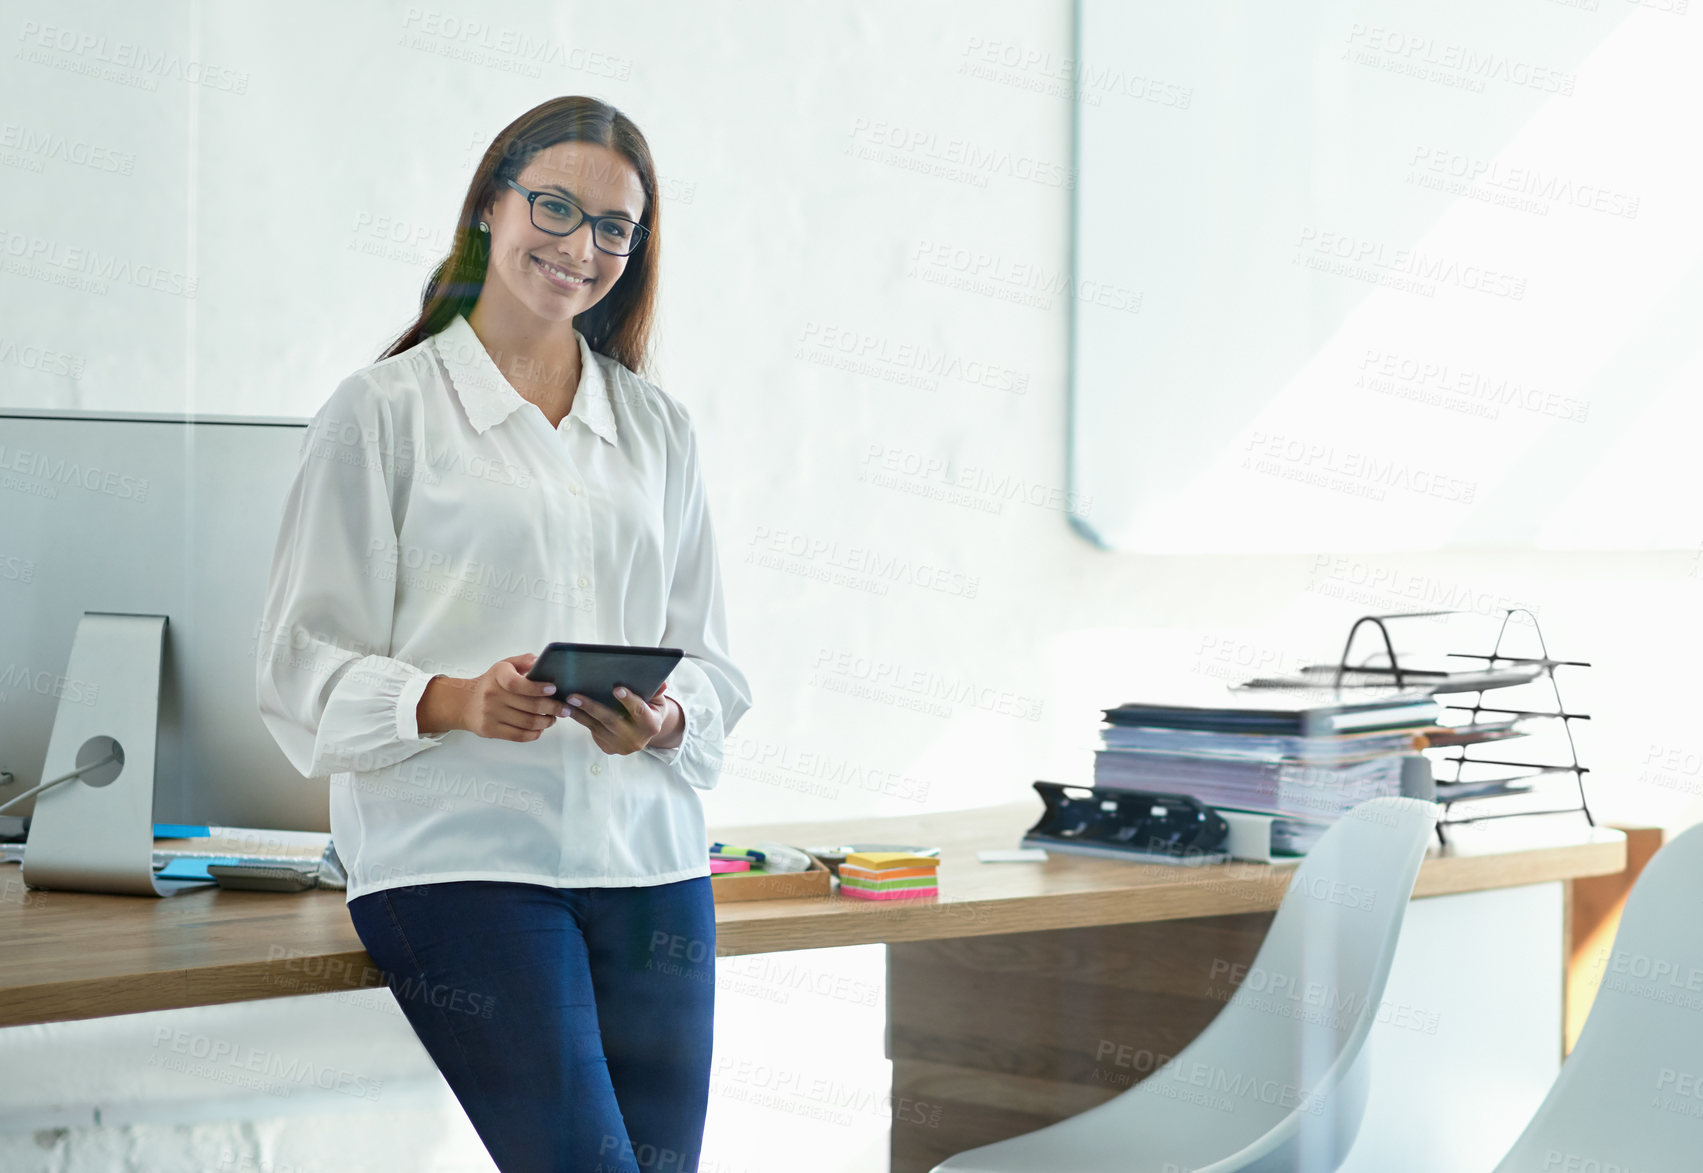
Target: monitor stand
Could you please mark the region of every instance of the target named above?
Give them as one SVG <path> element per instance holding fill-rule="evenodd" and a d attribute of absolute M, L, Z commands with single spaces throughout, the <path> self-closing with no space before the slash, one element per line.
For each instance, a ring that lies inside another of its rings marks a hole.
<path fill-rule="evenodd" d="M 24 881 L 29 887 L 164 897 L 209 886 L 209 880 L 157 880 L 153 868 L 153 801 L 165 616 L 84 612 L 75 635 L 41 780 L 56 778 L 106 757 L 116 748 L 120 760 L 36 794 L 22 865 Z"/>

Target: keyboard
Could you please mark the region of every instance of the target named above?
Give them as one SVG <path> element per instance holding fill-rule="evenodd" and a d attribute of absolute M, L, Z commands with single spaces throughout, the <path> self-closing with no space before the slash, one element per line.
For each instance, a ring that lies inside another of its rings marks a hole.
<path fill-rule="evenodd" d="M 263 855 L 227 852 L 156 849 L 152 853 L 152 869 L 158 880 L 218 882 L 219 887 L 281 892 L 297 892 L 320 887 L 342 888 L 341 878 L 334 867 L 329 875 L 322 875 L 322 856 Z M 0 843 L 0 863 L 22 862 L 26 846 L 20 843 Z M 217 877 L 208 870 L 210 866 L 220 867 Z"/>
<path fill-rule="evenodd" d="M 187 861 L 190 869 L 204 871 L 206 863 L 218 863 L 241 867 L 288 868 L 305 871 L 318 871 L 322 855 L 300 856 L 263 855 L 208 851 L 190 851 L 171 849 L 155 849 L 152 853 L 153 871 L 159 872 L 177 860 Z M 0 847 L 0 863 L 21 862 L 25 854 L 25 843 L 2 843 Z"/>
<path fill-rule="evenodd" d="M 216 862 L 237 866 L 305 868 L 318 870 L 320 855 L 304 856 L 257 855 L 207 851 L 156 850 L 152 852 L 154 870 L 159 870 L 175 860 L 187 860 L 203 864 Z"/>

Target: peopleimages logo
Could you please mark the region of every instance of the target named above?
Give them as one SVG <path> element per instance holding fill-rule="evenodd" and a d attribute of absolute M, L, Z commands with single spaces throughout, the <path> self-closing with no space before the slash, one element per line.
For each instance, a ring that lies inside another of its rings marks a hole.
<path fill-rule="evenodd" d="M 93 705 L 98 702 L 100 690 L 99 685 L 46 671 L 33 671 L 16 663 L 0 668 L 0 689 L 15 691 L 26 691 L 70 703 Z"/>
<path fill-rule="evenodd" d="M 859 157 L 907 166 L 907 157 L 943 165 L 942 177 L 963 177 L 985 187 L 988 174 L 1000 174 L 1049 187 L 1074 189 L 1078 175 L 1075 167 L 1012 151 L 1005 147 L 953 136 L 942 137 L 938 131 L 930 128 L 859 117 L 854 119 L 848 151 Z"/>
<path fill-rule="evenodd" d="M 1409 181 L 1425 187 L 1468 196 L 1518 210 L 1536 211 L 1546 215 L 1551 204 L 1563 205 L 1629 219 L 1637 218 L 1641 198 L 1530 167 L 1510 165 L 1500 160 L 1472 156 L 1451 149 L 1420 146 L 1414 150 L 1408 164 L 1412 169 Z"/>
<path fill-rule="evenodd" d="M 86 278 L 82 285 L 103 296 L 108 290 L 107 282 L 192 298 L 197 295 L 198 277 L 178 270 L 142 263 L 88 246 L 74 245 L 0 228 L 0 260 L 8 274 L 49 280 Z"/>
<path fill-rule="evenodd" d="M 1654 958 L 1647 955 L 1617 950 L 1611 956 L 1609 968 L 1612 973 L 1670 988 L 1690 992 L 1703 991 L 1703 967 L 1681 966 L 1666 958 Z"/>
<path fill-rule="evenodd" d="M 942 700 L 1002 715 L 1031 720 L 1041 720 L 1043 701 L 1020 694 L 978 685 L 974 680 L 946 676 L 931 669 L 912 667 L 899 661 L 819 647 L 812 668 L 816 677 L 843 679 L 867 684 L 877 689 L 889 689 L 895 694 L 914 694 L 915 699 L 933 701 Z M 823 679 L 824 686 L 831 687 L 827 679 Z"/>
<path fill-rule="evenodd" d="M 1253 431 L 1247 441 L 1241 467 L 1256 472 L 1336 488 L 1376 500 L 1385 500 L 1386 489 L 1392 488 L 1465 505 L 1471 504 L 1476 497 L 1477 483 L 1409 464 L 1404 460 L 1351 449 L 1339 450 L 1336 446 L 1307 438 Z"/>
<path fill-rule="evenodd" d="M 309 1060 L 208 1035 L 170 1027 L 160 1027 L 155 1030 L 149 1065 L 200 1075 L 285 1096 L 310 1087 L 347 1094 L 359 1098 L 378 1100 L 384 1082 L 345 1069 L 318 1065 Z"/>
<path fill-rule="evenodd" d="M 839 540 L 800 532 L 759 525 L 751 539 L 745 561 L 773 569 L 787 570 L 828 581 L 836 581 L 835 569 L 866 578 L 884 594 L 887 583 L 902 582 L 923 589 L 971 599 L 977 596 L 981 579 L 868 547 L 851 545 L 842 548 Z"/>
<path fill-rule="evenodd" d="M 1004 299 L 1050 310 L 1055 295 L 1121 312 L 1139 313 L 1142 305 L 1142 292 L 1119 285 L 1077 276 L 1069 266 L 1053 267 L 1035 261 L 1015 261 L 985 249 L 929 239 L 918 240 L 909 258 L 908 275 L 934 283 L 953 284 L 981 293 L 996 293 Z"/>
<path fill-rule="evenodd" d="M 544 66 L 580 72 L 607 79 L 625 81 L 631 76 L 632 59 L 568 44 L 556 37 L 540 35 L 520 27 L 497 25 L 475 18 L 471 19 L 435 8 L 408 6 L 402 22 L 401 46 L 437 52 L 446 57 L 458 57 L 477 64 L 495 65 L 505 58 L 525 76 L 540 77 Z"/>
<path fill-rule="evenodd" d="M 1575 1153 L 1564 1153 L 1554 1149 L 1546 1151 L 1541 1169 L 1545 1173 L 1655 1173 L 1642 1167 Z"/>
<path fill-rule="evenodd" d="M 14 555 L 0 555 L 0 581 L 9 581 L 27 585 L 33 582 L 36 565 L 33 560 Z"/>
<path fill-rule="evenodd" d="M 466 451 L 450 440 L 435 448 L 430 441 L 405 436 L 392 439 L 383 435 L 376 425 L 368 425 L 358 420 L 327 416 L 316 420 L 311 436 L 315 456 L 362 467 L 382 467 L 388 462 L 394 462 L 400 475 L 434 485 L 441 474 L 457 473 L 475 479 L 523 489 L 531 488 L 537 481 L 529 467 Z"/>
<path fill-rule="evenodd" d="M 135 155 L 54 131 L 29 127 L 7 121 L 0 123 L 0 150 L 20 153 L 20 157 L 33 165 L 28 169 L 40 171 L 43 160 L 55 160 L 69 164 L 128 176 L 134 172 Z"/>
<path fill-rule="evenodd" d="M 1371 911 L 1375 903 L 1375 890 L 1321 876 L 1316 876 L 1309 879 L 1297 878 L 1294 889 L 1314 899 L 1363 911 Z"/>
<path fill-rule="evenodd" d="M 1344 40 L 1352 47 L 1343 55 L 1361 64 L 1381 63 L 1386 68 L 1427 80 L 1442 81 L 1481 93 L 1487 80 L 1571 98 L 1577 76 L 1494 51 L 1398 29 L 1355 23 Z"/>
<path fill-rule="evenodd" d="M 1028 390 L 1030 373 L 980 358 L 968 358 L 907 340 L 903 341 L 867 331 L 811 320 L 806 322 L 800 336 L 800 350 L 795 356 L 859 373 L 869 373 L 879 377 L 902 374 L 916 376 L 908 384 L 936 391 L 942 378 L 990 390 L 1021 394 Z"/>
<path fill-rule="evenodd" d="M 1048 48 L 970 36 L 961 52 L 959 73 L 1020 88 L 1074 98 L 1090 106 L 1100 106 L 1102 93 L 1146 101 L 1180 110 L 1188 110 L 1193 96 L 1192 88 L 1150 76 L 1133 69 L 1058 55 Z"/>
<path fill-rule="evenodd" d="M 0 365 L 11 365 L 45 375 L 78 378 L 83 376 L 86 364 L 84 356 L 65 353 L 30 344 L 21 344 L 9 337 L 0 337 Z"/>
<path fill-rule="evenodd" d="M 247 94 L 249 73 L 185 56 L 172 50 L 160 49 L 75 28 L 24 20 L 19 31 L 19 58 L 110 80 L 120 80 L 111 74 L 112 69 L 134 71 L 143 88 L 152 93 L 161 77 L 240 95 Z M 82 68 L 72 68 L 44 54 L 44 50 L 66 55 L 72 62 L 82 62 Z"/>
<path fill-rule="evenodd" d="M 1031 480 L 1018 473 L 993 470 L 985 467 L 872 442 L 866 447 L 858 480 L 885 486 L 908 482 L 937 482 L 940 487 L 965 491 L 945 498 L 959 504 L 972 501 L 989 512 L 999 512 L 1007 500 L 1087 516 L 1093 497 Z"/>
<path fill-rule="evenodd" d="M 1298 250 L 1290 263 L 1434 297 L 1438 285 L 1520 301 L 1527 291 L 1527 278 L 1489 269 L 1417 248 L 1396 248 L 1382 241 L 1312 226 L 1302 226 L 1294 246 Z"/>
<path fill-rule="evenodd" d="M 479 559 L 453 556 L 446 552 L 376 536 L 369 541 L 367 553 L 368 565 L 387 568 L 392 576 L 397 569 L 419 573 L 427 578 L 409 585 L 420 586 L 429 578 L 483 588 L 496 593 L 496 597 L 517 596 L 560 604 L 573 603 L 582 588 L 566 581 L 549 579 Z"/>
<path fill-rule="evenodd" d="M 69 459 L 0 444 L 0 474 L 15 474 L 32 479 L 7 486 L 31 491 L 50 499 L 56 498 L 59 487 L 75 487 L 125 500 L 146 501 L 150 483 L 146 478 L 139 478 Z M 5 476 L 0 485 L 12 479 Z"/>
<path fill-rule="evenodd" d="M 827 798 L 837 798 L 843 790 L 854 788 L 917 801 L 926 801 L 930 782 L 903 772 L 880 768 L 820 750 L 802 750 L 789 744 L 750 737 L 741 733 L 727 737 L 724 747 L 724 775 L 737 776 Z"/>

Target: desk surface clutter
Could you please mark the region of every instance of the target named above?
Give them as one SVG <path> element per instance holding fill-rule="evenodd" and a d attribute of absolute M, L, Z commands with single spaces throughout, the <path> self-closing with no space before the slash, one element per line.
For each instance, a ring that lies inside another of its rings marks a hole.
<path fill-rule="evenodd" d="M 840 891 L 843 896 L 871 900 L 887 900 L 938 896 L 938 858 L 888 850 L 888 852 L 854 852 L 847 855 L 839 868 Z"/>
<path fill-rule="evenodd" d="M 161 899 L 26 889 L 14 863 L 0 869 L 0 1026 L 376 986 L 383 982 L 352 929 L 341 890 L 280 894 L 211 889 Z M 738 844 L 765 840 L 797 844 L 863 841 L 938 845 L 937 894 L 917 899 L 852 900 L 837 893 L 716 903 L 718 953 L 731 955 L 890 941 L 913 941 L 1252 912 L 1277 908 L 1291 872 L 1287 867 L 1239 863 L 1193 868 L 1054 854 L 1042 863 L 979 863 L 977 850 L 1014 848 L 1035 817 L 1034 802 L 896 817 L 715 829 L 718 837 Z M 1619 832 L 1590 828 L 1581 818 L 1554 817 L 1463 828 L 1445 852 L 1433 846 L 1414 891 L 1420 897 L 1616 873 L 1625 868 L 1625 839 Z"/>

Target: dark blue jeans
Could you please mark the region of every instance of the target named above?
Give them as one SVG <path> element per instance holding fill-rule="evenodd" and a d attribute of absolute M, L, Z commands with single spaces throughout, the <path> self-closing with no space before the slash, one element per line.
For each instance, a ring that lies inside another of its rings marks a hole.
<path fill-rule="evenodd" d="M 698 1167 L 710 1083 L 715 971 L 714 908 L 708 876 L 653 886 L 563 889 L 517 882 L 457 881 L 380 890 L 347 903 L 355 930 L 502 1173 L 693 1173 Z"/>

